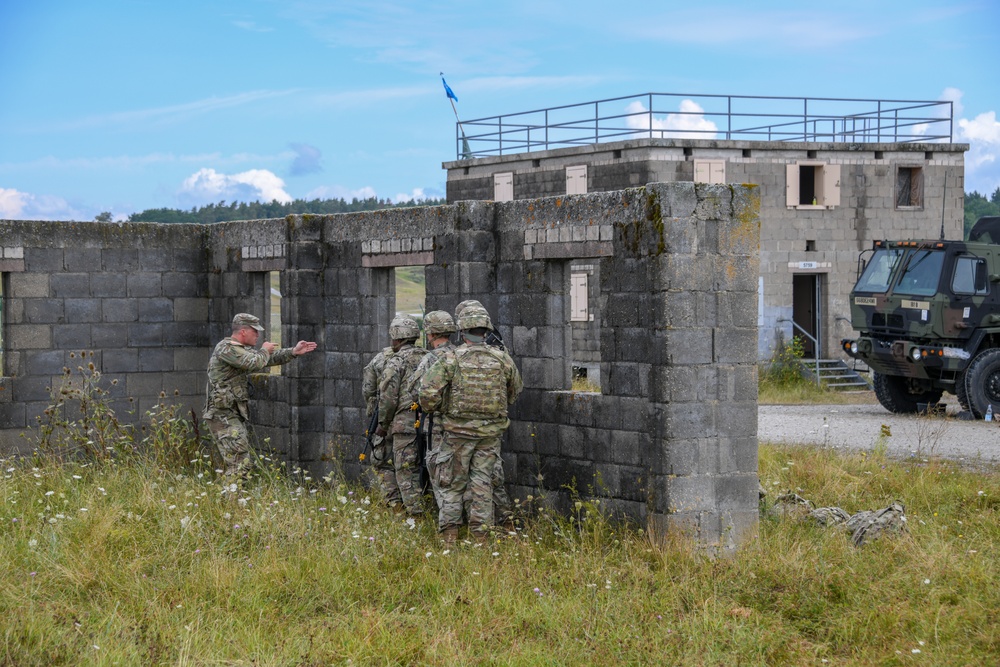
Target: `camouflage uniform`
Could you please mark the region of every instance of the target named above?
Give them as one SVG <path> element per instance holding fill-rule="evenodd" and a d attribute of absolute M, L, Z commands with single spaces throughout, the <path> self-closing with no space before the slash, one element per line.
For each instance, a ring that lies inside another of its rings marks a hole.
<path fill-rule="evenodd" d="M 513 520 L 513 507 L 505 487 L 505 476 L 502 456 L 498 455 L 496 464 L 491 479 L 495 517 L 497 523 L 506 523 Z M 502 338 L 497 329 L 491 328 L 485 339 L 486 344 L 500 350 L 507 351 Z M 465 300 L 456 305 L 455 315 L 458 319 L 466 308 L 476 308 L 486 310 L 478 300 Z"/>
<path fill-rule="evenodd" d="M 397 318 L 390 328 L 390 334 L 396 340 L 407 340 L 387 362 L 380 379 L 379 390 L 379 427 L 385 430 L 392 444 L 392 456 L 396 482 L 403 505 L 410 515 L 422 514 L 422 493 L 415 428 L 416 412 L 412 407 L 413 402 L 408 400 L 405 388 L 422 357 L 428 353 L 425 349 L 416 347 L 408 339 L 420 334 L 416 322 L 407 318 Z M 398 332 L 393 334 L 393 328 L 398 328 Z"/>
<path fill-rule="evenodd" d="M 245 476 L 251 465 L 249 457 L 249 441 L 247 429 L 249 396 L 247 375 L 261 371 L 269 366 L 287 363 L 294 358 L 292 348 L 282 348 L 269 355 L 265 350 L 242 344 L 229 336 L 217 344 L 209 360 L 206 403 L 203 414 L 220 454 L 225 462 L 225 474 Z M 238 320 L 261 330 L 258 319 L 252 315 L 238 314 L 234 320 L 234 325 Z"/>
<path fill-rule="evenodd" d="M 424 457 L 424 464 L 427 471 L 435 501 L 440 508 L 441 504 L 440 490 L 436 480 L 436 461 L 439 448 L 444 436 L 440 418 L 435 419 L 434 413 L 425 413 L 420 428 L 427 442 L 427 447 Z M 407 402 L 419 402 L 419 391 L 422 379 L 433 363 L 448 351 L 456 349 L 450 340 L 442 345 L 428 350 L 413 373 L 406 388 Z M 427 336 L 454 333 L 456 329 L 450 314 L 443 311 L 431 311 L 425 315 L 424 323 Z"/>
<path fill-rule="evenodd" d="M 439 411 L 444 435 L 437 457 L 436 475 L 443 502 L 439 512 L 439 528 L 442 532 L 462 524 L 463 506 L 467 501 L 469 528 L 482 536 L 493 524 L 492 479 L 500 448 L 500 438 L 508 426 L 507 408 L 518 396 L 522 388 L 521 377 L 513 361 L 507 353 L 480 343 L 464 345 L 444 354 L 431 366 L 422 380 L 419 392 L 419 403 L 426 412 Z M 466 309 L 459 323 L 463 329 L 479 328 L 479 316 L 469 316 Z M 488 316 L 482 311 L 484 321 L 489 322 Z"/>
<path fill-rule="evenodd" d="M 372 439 L 372 460 L 376 475 L 387 503 L 392 505 L 402 502 L 396 478 L 392 457 L 391 444 L 386 439 L 374 434 L 368 434 Z M 378 405 L 379 391 L 379 381 L 387 363 L 394 353 L 392 347 L 387 347 L 377 353 L 365 367 L 362 374 L 362 387 L 363 395 L 366 405 L 366 424 L 370 419 Z"/>

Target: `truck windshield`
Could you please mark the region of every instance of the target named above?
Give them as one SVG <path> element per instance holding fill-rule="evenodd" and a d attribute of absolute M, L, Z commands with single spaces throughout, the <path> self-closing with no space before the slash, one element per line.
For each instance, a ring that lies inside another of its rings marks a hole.
<path fill-rule="evenodd" d="M 855 286 L 855 291 L 860 292 L 885 293 L 888 289 L 893 274 L 904 252 L 900 249 L 880 249 L 875 252 Z"/>
<path fill-rule="evenodd" d="M 909 257 L 900 276 L 898 283 L 893 291 L 894 294 L 920 296 L 930 296 L 937 293 L 945 254 L 941 251 L 925 250 L 914 250 Z"/>

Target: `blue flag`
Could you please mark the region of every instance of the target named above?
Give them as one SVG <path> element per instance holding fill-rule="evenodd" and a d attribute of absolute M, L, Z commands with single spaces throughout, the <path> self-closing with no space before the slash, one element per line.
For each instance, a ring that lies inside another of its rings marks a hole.
<path fill-rule="evenodd" d="M 444 86 L 446 93 L 447 97 L 457 102 L 458 98 L 451 89 L 446 82 L 442 75 L 442 82 Z"/>

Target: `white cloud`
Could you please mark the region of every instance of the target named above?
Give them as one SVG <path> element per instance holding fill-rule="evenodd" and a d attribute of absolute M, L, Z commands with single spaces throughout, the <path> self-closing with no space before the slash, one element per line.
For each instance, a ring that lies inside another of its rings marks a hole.
<path fill-rule="evenodd" d="M 403 193 L 399 193 L 390 199 L 395 203 L 410 201 L 420 201 L 427 198 L 423 188 L 414 188 L 410 194 Z"/>
<path fill-rule="evenodd" d="M 375 197 L 377 196 L 376 191 L 371 186 L 367 186 L 357 189 L 350 189 L 343 186 L 335 185 L 331 186 L 321 186 L 314 189 L 306 194 L 306 199 L 332 199 L 341 198 L 348 202 L 354 199 L 362 200 Z"/>
<path fill-rule="evenodd" d="M 16 190 L 0 188 L 0 218 L 7 219 L 20 219 L 21 213 L 25 206 L 27 195 Z"/>
<path fill-rule="evenodd" d="M 704 109 L 692 100 L 684 99 L 679 106 L 679 113 L 668 113 L 665 117 L 651 114 L 641 101 L 635 101 L 626 106 L 626 126 L 640 131 L 639 136 L 648 136 L 651 129 L 653 138 L 674 138 L 681 137 L 707 139 L 714 139 L 718 130 L 716 124 L 704 117 Z"/>
<path fill-rule="evenodd" d="M 966 156 L 966 191 L 976 191 L 984 193 L 988 196 L 1000 187 L 1000 121 L 997 120 L 995 110 L 979 114 L 973 119 L 959 119 L 957 123 L 958 127 L 958 139 L 970 143 L 970 149 Z"/>
<path fill-rule="evenodd" d="M 292 202 L 292 198 L 284 189 L 284 181 L 273 173 L 267 170 L 255 169 L 231 175 L 220 173 L 210 168 L 202 168 L 184 181 L 178 195 L 181 200 L 189 204 L 204 204 L 221 200 L 236 201 L 255 201 L 270 202 L 274 200 L 284 203 Z"/>
<path fill-rule="evenodd" d="M 66 200 L 59 197 L 48 195 L 35 195 L 12 189 L 0 188 L 0 219 L 39 220 L 86 220 L 91 219 L 69 204 Z"/>

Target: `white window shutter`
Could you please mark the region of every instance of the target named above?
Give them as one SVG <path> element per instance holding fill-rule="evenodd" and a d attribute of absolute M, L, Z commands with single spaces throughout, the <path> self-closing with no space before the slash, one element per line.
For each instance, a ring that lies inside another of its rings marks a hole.
<path fill-rule="evenodd" d="M 721 160 L 716 161 L 712 161 L 709 163 L 710 169 L 710 178 L 709 183 L 716 184 L 725 184 L 726 180 L 725 173 L 725 161 Z"/>
<path fill-rule="evenodd" d="M 587 194 L 587 165 L 566 166 L 566 194 Z"/>
<path fill-rule="evenodd" d="M 571 273 L 571 287 L 570 291 L 571 311 L 570 321 L 588 321 L 589 317 L 588 300 L 588 274 L 584 273 Z"/>
<path fill-rule="evenodd" d="M 498 173 L 494 174 L 494 201 L 511 201 L 514 199 L 513 190 L 513 172 L 506 172 L 504 173 Z"/>
<path fill-rule="evenodd" d="M 790 164 L 786 166 L 786 205 L 793 208 L 799 204 L 799 168 L 798 164 Z"/>
<path fill-rule="evenodd" d="M 825 165 L 823 169 L 823 197 L 822 201 L 823 205 L 832 208 L 840 205 L 840 181 L 841 165 Z"/>
<path fill-rule="evenodd" d="M 706 161 L 695 160 L 694 165 L 694 182 L 699 183 L 711 183 L 710 164 Z"/>

